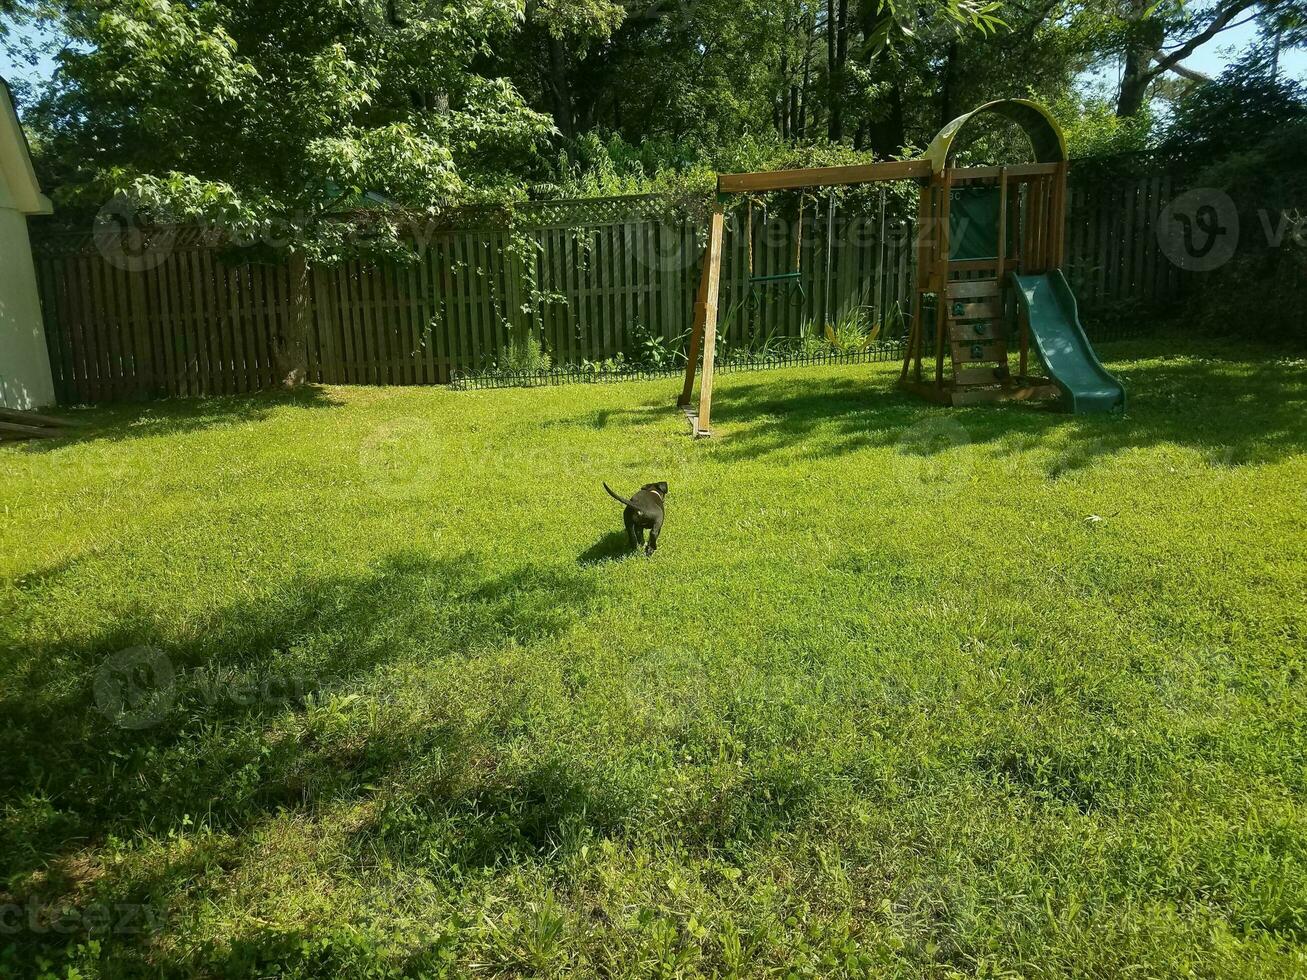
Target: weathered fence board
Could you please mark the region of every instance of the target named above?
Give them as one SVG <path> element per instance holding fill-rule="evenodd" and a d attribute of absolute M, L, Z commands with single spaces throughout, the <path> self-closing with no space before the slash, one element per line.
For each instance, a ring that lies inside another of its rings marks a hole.
<path fill-rule="evenodd" d="M 350 262 L 311 269 L 307 294 L 306 370 L 313 383 L 440 384 L 499 358 L 513 335 L 534 329 L 559 366 L 624 356 L 637 361 L 646 343 L 680 349 L 689 330 L 705 229 L 695 221 L 665 218 L 649 197 L 529 205 L 515 229 L 473 227 L 446 229 L 419 236 L 416 261 L 405 264 Z M 32 234 L 51 362 L 60 401 L 66 404 L 152 397 L 241 393 L 278 384 L 278 350 L 289 336 L 296 304 L 288 266 L 237 262 L 201 234 L 176 229 L 137 254 L 99 248 L 93 236 L 40 232 Z M 719 332 L 725 345 L 761 347 L 770 338 L 792 338 L 858 311 L 889 340 L 904 335 L 911 306 L 913 231 L 880 196 L 858 210 L 829 206 L 829 198 L 807 199 L 797 231 L 794 199 L 754 209 L 753 274 L 760 277 L 795 271 L 795 234 L 800 238 L 799 282 L 751 287 L 745 208 L 728 214 L 722 270 Z M 1183 286 L 1179 273 L 1159 251 L 1155 229 L 1159 214 L 1175 192 L 1171 176 L 1159 175 L 1072 185 L 1066 238 L 1068 274 L 1086 310 L 1168 300 Z"/>

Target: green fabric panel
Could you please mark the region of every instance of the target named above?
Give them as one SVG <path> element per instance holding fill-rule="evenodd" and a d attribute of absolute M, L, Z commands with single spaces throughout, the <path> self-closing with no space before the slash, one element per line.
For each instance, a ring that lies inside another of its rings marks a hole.
<path fill-rule="evenodd" d="M 963 187 L 952 190 L 950 205 L 949 248 L 951 260 L 989 259 L 997 257 L 998 243 L 1000 194 L 998 187 Z"/>

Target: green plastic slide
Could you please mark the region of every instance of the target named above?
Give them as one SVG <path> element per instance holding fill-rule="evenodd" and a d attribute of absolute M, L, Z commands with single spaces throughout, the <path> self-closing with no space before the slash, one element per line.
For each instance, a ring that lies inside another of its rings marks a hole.
<path fill-rule="evenodd" d="M 1076 300 L 1061 270 L 1041 275 L 1013 275 L 1019 302 L 1028 316 L 1031 336 L 1050 378 L 1061 391 L 1066 407 L 1074 414 L 1104 413 L 1125 410 L 1126 394 L 1120 382 L 1103 367 L 1087 338 L 1079 321 Z"/>

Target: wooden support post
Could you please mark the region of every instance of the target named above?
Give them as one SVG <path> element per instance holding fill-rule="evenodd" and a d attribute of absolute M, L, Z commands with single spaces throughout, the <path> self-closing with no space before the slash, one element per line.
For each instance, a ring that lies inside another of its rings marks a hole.
<path fill-rule="evenodd" d="M 1008 191 L 1007 168 L 1000 168 L 999 177 L 999 203 L 998 208 L 999 220 L 997 234 L 996 263 L 996 278 L 998 282 L 1001 298 L 1002 294 L 1005 271 L 1007 243 L 1007 199 Z"/>
<path fill-rule="evenodd" d="M 680 407 L 688 406 L 691 400 L 701 347 L 704 323 L 705 302 L 710 261 L 710 247 L 705 247 L 694 309 L 693 320 L 690 334 L 685 377 L 682 391 L 677 403 Z"/>
<path fill-rule="evenodd" d="M 1027 257 L 1027 265 L 1025 270 L 1027 274 L 1037 274 L 1041 271 L 1040 264 L 1040 226 L 1042 185 L 1039 179 L 1034 179 L 1028 183 L 1026 224 L 1028 228 Z"/>
<path fill-rule="evenodd" d="M 1023 311 L 1019 316 L 1019 361 L 1018 376 L 1023 379 L 1027 376 L 1029 345 L 1029 323 L 1028 318 Z"/>
<path fill-rule="evenodd" d="M 920 326 L 920 313 L 922 306 L 921 295 L 918 289 L 914 302 L 914 310 L 912 322 L 905 346 L 904 358 L 899 378 L 900 382 L 907 381 Z"/>
<path fill-rule="evenodd" d="M 1049 271 L 1051 254 L 1051 234 L 1052 230 L 1050 216 L 1053 192 L 1053 181 L 1049 178 L 1039 178 L 1039 185 L 1040 190 L 1038 195 L 1039 209 L 1037 213 L 1038 227 L 1037 239 L 1039 244 L 1038 272 L 1045 273 Z"/>
<path fill-rule="evenodd" d="M 925 183 L 919 190 L 918 207 L 915 231 L 914 253 L 915 273 L 912 321 L 900 376 L 902 382 L 908 378 L 911 364 L 915 355 L 917 366 L 916 380 L 920 381 L 920 348 L 923 325 L 924 295 L 933 285 L 934 269 L 930 252 L 932 183 Z"/>
<path fill-rule="evenodd" d="M 1029 274 L 1033 272 L 1034 246 L 1033 240 L 1034 234 L 1033 214 L 1035 209 L 1036 185 L 1034 181 L 1029 181 L 1025 185 L 1024 205 L 1019 214 L 1022 229 L 1019 268 L 1022 274 Z"/>
<path fill-rule="evenodd" d="M 1057 172 L 1054 177 L 1054 204 L 1052 208 L 1053 232 L 1053 248 L 1052 263 L 1054 268 L 1061 268 L 1065 258 L 1065 246 L 1067 187 L 1069 165 L 1065 160 L 1058 164 Z"/>
<path fill-rule="evenodd" d="M 927 218 L 924 224 L 924 237 L 922 246 L 924 258 L 926 292 L 932 292 L 940 288 L 940 262 L 938 252 L 938 224 L 939 208 L 938 175 L 926 187 L 926 203 L 925 207 Z M 923 364 L 924 340 L 927 328 L 923 312 L 923 317 L 918 334 L 914 360 L 914 380 L 920 383 L 923 379 Z M 937 294 L 935 304 L 931 307 L 932 316 L 936 316 L 941 299 Z"/>
<path fill-rule="evenodd" d="M 919 351 L 924 303 L 921 291 L 917 289 L 914 301 L 914 313 L 905 348 L 903 362 L 900 374 L 900 381 L 907 381 L 914 357 L 919 358 Z"/>
<path fill-rule="evenodd" d="M 704 296 L 703 331 L 703 362 L 698 417 L 695 424 L 695 436 L 711 435 L 710 419 L 716 336 L 717 317 L 724 225 L 724 216 L 720 208 L 713 212 L 710 227 L 706 273 L 706 287 Z"/>
<path fill-rule="evenodd" d="M 1043 178 L 1043 184 L 1044 192 L 1041 197 L 1041 271 L 1047 273 L 1051 267 L 1053 239 L 1053 230 L 1051 217 L 1054 195 L 1054 181 L 1050 178 Z"/>
<path fill-rule="evenodd" d="M 946 326 L 948 311 L 948 283 L 949 279 L 951 194 L 952 174 L 951 168 L 946 165 L 939 182 L 938 224 L 938 274 L 936 310 L 936 322 L 935 381 L 937 388 L 943 386 L 943 370 L 945 351 L 947 345 Z"/>

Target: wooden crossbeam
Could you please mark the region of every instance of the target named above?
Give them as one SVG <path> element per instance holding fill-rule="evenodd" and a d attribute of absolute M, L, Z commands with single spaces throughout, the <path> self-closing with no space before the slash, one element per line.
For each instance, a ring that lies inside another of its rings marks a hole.
<path fill-rule="evenodd" d="M 1005 172 L 1008 178 L 1015 179 L 1054 175 L 1062 165 L 1057 163 L 1035 163 L 1001 166 L 994 166 L 963 168 L 952 168 L 954 184 L 978 180 L 988 180 L 998 178 Z"/>
<path fill-rule="evenodd" d="M 717 187 L 719 193 L 737 193 L 865 183 L 886 180 L 918 179 L 930 177 L 930 163 L 925 160 L 890 161 L 861 165 L 719 175 Z"/>

